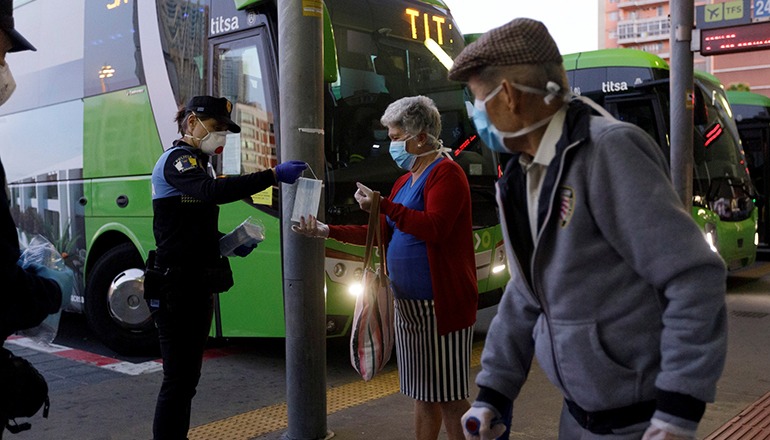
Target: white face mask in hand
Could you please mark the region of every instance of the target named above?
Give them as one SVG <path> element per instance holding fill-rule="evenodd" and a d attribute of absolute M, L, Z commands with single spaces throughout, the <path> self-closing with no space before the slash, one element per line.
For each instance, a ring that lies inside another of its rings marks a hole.
<path fill-rule="evenodd" d="M 5 66 L 0 66 L 0 105 L 4 104 L 11 96 L 15 90 L 16 86 L 16 83 L 12 75 L 9 67 L 7 62 Z"/>
<path fill-rule="evenodd" d="M 312 179 L 300 177 L 297 181 L 294 204 L 291 219 L 294 222 L 300 222 L 300 217 L 309 218 L 310 215 L 317 216 L 322 190 L 322 181 L 317 179 Z"/>

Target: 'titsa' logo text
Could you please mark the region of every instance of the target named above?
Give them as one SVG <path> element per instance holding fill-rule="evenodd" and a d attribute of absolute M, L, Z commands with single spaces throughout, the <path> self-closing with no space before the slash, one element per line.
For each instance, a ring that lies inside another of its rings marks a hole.
<path fill-rule="evenodd" d="M 628 86 L 627 82 L 623 81 L 619 82 L 610 81 L 602 82 L 602 92 L 604 93 L 615 92 L 626 91 L 628 90 Z"/>
<path fill-rule="evenodd" d="M 237 16 L 227 18 L 222 16 L 217 17 L 211 17 L 211 23 L 210 34 L 213 35 L 234 31 L 239 29 L 239 21 Z"/>

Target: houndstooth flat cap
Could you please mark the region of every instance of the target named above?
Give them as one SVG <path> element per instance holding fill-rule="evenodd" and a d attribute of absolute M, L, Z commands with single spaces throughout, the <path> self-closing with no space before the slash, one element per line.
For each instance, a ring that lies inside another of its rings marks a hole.
<path fill-rule="evenodd" d="M 554 40 L 543 23 L 529 18 L 516 18 L 510 22 L 487 32 L 477 40 L 466 47 L 458 56 L 448 74 L 449 80 L 466 81 L 471 76 L 487 66 L 506 66 L 524 64 L 537 64 L 547 62 L 562 63 L 562 57 Z"/>

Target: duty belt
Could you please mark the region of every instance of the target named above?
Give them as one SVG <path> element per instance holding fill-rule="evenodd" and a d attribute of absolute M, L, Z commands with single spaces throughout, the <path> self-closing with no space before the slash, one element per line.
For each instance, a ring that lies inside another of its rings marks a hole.
<path fill-rule="evenodd" d="M 618 429 L 644 422 L 650 420 L 656 408 L 656 401 L 652 400 L 636 403 L 628 406 L 606 410 L 590 412 L 583 409 L 574 402 L 569 400 L 564 400 L 570 413 L 579 425 L 593 433 L 603 435 L 612 434 L 614 429 Z"/>

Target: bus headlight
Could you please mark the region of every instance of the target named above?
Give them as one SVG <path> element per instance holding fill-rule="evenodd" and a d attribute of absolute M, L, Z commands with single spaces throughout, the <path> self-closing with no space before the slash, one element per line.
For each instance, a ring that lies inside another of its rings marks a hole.
<path fill-rule="evenodd" d="M 362 283 L 358 282 L 356 282 L 348 286 L 348 291 L 352 296 L 356 297 L 360 296 L 363 292 L 363 287 Z"/>
<path fill-rule="evenodd" d="M 759 221 L 756 221 L 755 224 L 755 228 L 754 243 L 755 247 L 758 247 L 759 243 L 758 231 L 759 225 Z"/>
<path fill-rule="evenodd" d="M 495 249 L 495 256 L 494 261 L 492 269 L 492 273 L 496 274 L 503 271 L 507 268 L 505 264 L 506 258 L 505 251 L 503 246 L 500 246 Z"/>
<path fill-rule="evenodd" d="M 716 226 L 711 223 L 706 223 L 704 228 L 705 232 L 705 238 L 710 247 L 713 252 L 718 252 L 718 240 Z"/>

